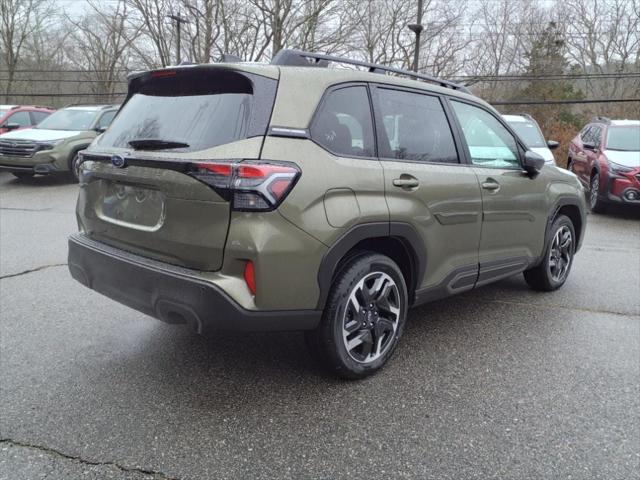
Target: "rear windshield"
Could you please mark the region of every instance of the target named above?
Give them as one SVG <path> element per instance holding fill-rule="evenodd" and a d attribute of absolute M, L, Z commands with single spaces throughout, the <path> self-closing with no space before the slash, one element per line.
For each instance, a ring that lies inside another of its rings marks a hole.
<path fill-rule="evenodd" d="M 515 121 L 513 122 L 508 122 L 511 127 L 525 144 L 526 146 L 531 148 L 546 147 L 544 139 L 537 125 L 532 122 Z"/>
<path fill-rule="evenodd" d="M 606 148 L 610 150 L 631 151 L 640 151 L 640 126 L 611 126 L 608 130 L 607 143 Z"/>
<path fill-rule="evenodd" d="M 74 110 L 69 109 L 65 110 L 59 110 L 46 118 L 38 124 L 35 128 L 42 129 L 76 131 L 88 130 L 91 129 L 99 112 L 90 110 Z"/>
<path fill-rule="evenodd" d="M 254 92 L 256 81 L 252 82 L 247 75 L 232 71 L 218 69 L 209 71 L 171 72 L 164 71 L 162 76 L 155 77 L 150 74 L 130 86 L 130 96 L 114 121 L 98 142 L 103 146 L 131 148 L 130 142 L 136 140 L 158 140 L 186 145 L 168 149 L 179 151 L 197 151 L 229 143 L 252 136 L 265 134 L 270 114 L 270 107 L 266 116 L 262 108 L 256 108 L 256 98 L 259 94 L 268 97 L 272 105 L 276 82 L 262 77 L 262 82 L 273 83 L 273 92 Z"/>

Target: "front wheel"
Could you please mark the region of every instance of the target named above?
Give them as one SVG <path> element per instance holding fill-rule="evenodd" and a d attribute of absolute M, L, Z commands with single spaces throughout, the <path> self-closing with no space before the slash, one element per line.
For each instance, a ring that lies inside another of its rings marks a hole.
<path fill-rule="evenodd" d="M 70 172 L 73 178 L 76 182 L 79 182 L 80 178 L 80 164 L 79 160 L 80 158 L 78 153 L 76 152 L 70 162 Z"/>
<path fill-rule="evenodd" d="M 606 204 L 600 197 L 600 174 L 596 172 L 591 176 L 589 195 L 589 206 L 592 212 L 596 213 L 600 213 L 604 212 L 606 208 Z"/>
<path fill-rule="evenodd" d="M 566 215 L 560 215 L 555 220 L 550 229 L 550 236 L 545 250 L 543 259 L 539 265 L 524 272 L 524 277 L 529 286 L 535 290 L 544 291 L 552 291 L 561 287 L 565 282 L 568 276 L 573 263 L 576 245 L 576 236 L 574 227 L 572 222 Z"/>
<path fill-rule="evenodd" d="M 325 308 L 321 323 L 315 331 L 307 332 L 307 342 L 317 355 L 325 367 L 338 376 L 350 379 L 363 378 L 375 372 L 383 366 L 391 356 L 402 334 L 405 325 L 408 303 L 407 287 L 400 269 L 389 257 L 375 253 L 363 252 L 354 256 L 341 270 L 334 280 Z"/>

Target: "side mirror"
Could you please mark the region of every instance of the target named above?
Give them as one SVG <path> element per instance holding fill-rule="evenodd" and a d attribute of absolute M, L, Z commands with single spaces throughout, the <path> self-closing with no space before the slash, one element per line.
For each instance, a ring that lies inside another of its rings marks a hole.
<path fill-rule="evenodd" d="M 527 173 L 532 174 L 539 172 L 545 164 L 544 158 L 540 155 L 530 150 L 525 152 L 523 162 L 523 168 Z"/>
<path fill-rule="evenodd" d="M 596 147 L 594 143 L 588 142 L 583 142 L 583 148 L 588 150 L 592 150 L 592 151 L 596 149 Z"/>
<path fill-rule="evenodd" d="M 1 127 L 6 129 L 9 131 L 15 130 L 20 128 L 21 126 L 20 124 L 16 123 L 6 123 L 1 126 Z"/>
<path fill-rule="evenodd" d="M 560 145 L 559 142 L 552 140 L 548 140 L 547 143 L 547 147 L 551 150 L 557 149 L 559 146 Z"/>

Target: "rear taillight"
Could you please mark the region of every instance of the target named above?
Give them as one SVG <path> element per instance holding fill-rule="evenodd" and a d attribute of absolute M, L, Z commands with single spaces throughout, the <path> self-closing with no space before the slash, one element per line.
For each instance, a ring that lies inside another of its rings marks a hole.
<path fill-rule="evenodd" d="M 195 178 L 210 186 L 226 199 L 230 201 L 234 210 L 247 211 L 267 211 L 275 209 L 292 189 L 300 174 L 300 170 L 295 165 L 276 163 L 244 161 L 240 162 L 201 162 L 192 164 L 192 170 L 188 173 Z"/>

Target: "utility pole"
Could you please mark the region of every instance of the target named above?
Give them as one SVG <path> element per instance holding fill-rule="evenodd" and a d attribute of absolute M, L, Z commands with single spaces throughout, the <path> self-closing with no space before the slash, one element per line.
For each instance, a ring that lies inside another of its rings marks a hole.
<path fill-rule="evenodd" d="M 177 44 L 176 64 L 179 65 L 181 62 L 181 24 L 190 22 L 185 18 L 181 17 L 179 9 L 177 15 L 170 15 L 166 16 L 176 22 Z"/>
<path fill-rule="evenodd" d="M 408 28 L 415 33 L 416 37 L 416 42 L 414 52 L 414 56 L 413 69 L 416 73 L 418 71 L 418 67 L 420 44 L 420 37 L 423 30 L 422 20 L 423 8 L 423 0 L 418 0 L 417 24 L 409 24 Z"/>

